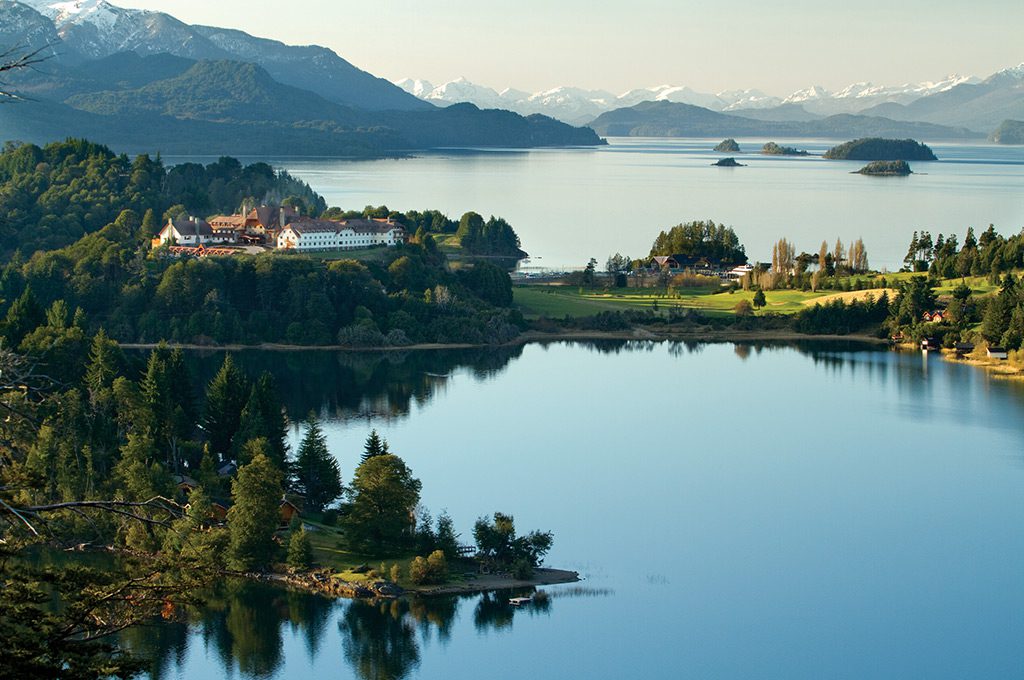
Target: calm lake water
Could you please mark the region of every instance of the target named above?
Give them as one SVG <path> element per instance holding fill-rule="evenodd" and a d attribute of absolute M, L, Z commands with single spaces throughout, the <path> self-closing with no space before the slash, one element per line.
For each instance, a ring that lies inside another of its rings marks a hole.
<path fill-rule="evenodd" d="M 609 146 L 591 149 L 544 149 L 524 151 L 457 151 L 429 153 L 413 159 L 355 162 L 324 159 L 268 159 L 310 183 L 330 204 L 352 209 L 383 204 L 398 210 L 437 208 L 456 218 L 468 210 L 503 216 L 515 226 L 534 267 L 581 267 L 591 255 L 601 262 L 616 251 L 636 257 L 646 256 L 659 230 L 684 221 L 711 219 L 733 226 L 753 260 L 770 261 L 772 243 L 785 236 L 803 250 L 816 253 L 822 241 L 864 239 L 872 266 L 899 269 L 914 229 L 963 236 L 969 225 L 982 230 L 992 223 L 1003 233 L 1015 233 L 1024 227 L 1024 146 L 931 144 L 940 162 L 912 162 L 915 175 L 902 178 L 866 177 L 850 173 L 863 166 L 863 162 L 823 160 L 819 157 L 767 157 L 753 152 L 736 156 L 745 168 L 710 168 L 723 155 L 710 152 L 715 140 L 611 138 Z M 819 155 L 841 140 L 777 140 Z M 767 139 L 740 139 L 743 151 L 758 151 Z"/>
<path fill-rule="evenodd" d="M 127 644 L 160 658 L 153 678 L 394 678 L 971 678 L 1004 678 L 1024 676 L 1024 389 L 978 370 L 912 354 L 830 345 L 777 346 L 616 343 L 532 345 L 506 350 L 378 355 L 244 352 L 238 358 L 249 371 L 274 369 L 291 414 L 319 409 L 347 481 L 371 427 L 377 427 L 423 482 L 423 502 L 434 514 L 446 508 L 466 538 L 476 517 L 497 510 L 513 513 L 519 529 L 546 528 L 556 536 L 548 564 L 581 571 L 581 584 L 546 587 L 548 604 L 512 611 L 505 594 L 372 605 L 293 594 L 253 584 L 229 584 L 191 624 L 171 624 L 130 632 Z M 221 356 L 197 359 L 205 375 L 214 372 Z"/>

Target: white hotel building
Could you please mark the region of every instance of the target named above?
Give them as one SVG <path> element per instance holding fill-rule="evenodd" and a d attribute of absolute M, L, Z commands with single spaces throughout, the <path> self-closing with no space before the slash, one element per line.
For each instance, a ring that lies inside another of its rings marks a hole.
<path fill-rule="evenodd" d="M 362 219 L 338 221 L 303 219 L 289 224 L 282 229 L 277 238 L 277 248 L 283 250 L 291 250 L 302 252 L 363 249 L 378 246 L 390 247 L 404 242 L 406 234 L 402 225 L 389 219 Z"/>

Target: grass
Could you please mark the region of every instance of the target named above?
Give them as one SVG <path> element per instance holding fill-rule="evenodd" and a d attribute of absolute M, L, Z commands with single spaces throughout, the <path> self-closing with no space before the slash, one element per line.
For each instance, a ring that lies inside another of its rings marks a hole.
<path fill-rule="evenodd" d="M 393 564 L 398 564 L 401 574 L 397 584 L 406 589 L 417 587 L 408 580 L 410 564 L 416 556 L 413 552 L 386 556 L 365 554 L 347 549 L 344 542 L 344 533 L 339 527 L 331 527 L 303 517 L 304 524 L 315 529 L 307 531 L 313 550 L 315 566 L 330 569 L 333 577 L 351 583 L 373 582 L 382 578 L 390 580 L 390 573 L 376 574 L 382 561 L 389 572 Z M 461 573 L 467 570 L 467 565 L 461 561 L 449 562 L 449 576 L 448 583 L 458 583 L 466 580 Z M 352 570 L 365 564 L 376 573 L 372 576 L 367 573 L 356 573 Z"/>
<path fill-rule="evenodd" d="M 583 291 L 576 287 L 556 285 L 529 285 L 513 287 L 514 302 L 525 316 L 531 318 L 546 316 L 551 318 L 592 316 L 604 311 L 682 308 L 700 310 L 712 316 L 733 315 L 735 305 L 742 300 L 753 301 L 753 292 L 740 290 L 730 293 L 718 288 L 685 289 L 666 296 L 659 290 L 630 288 L 626 289 Z M 766 291 L 767 304 L 762 311 L 790 314 L 804 308 L 806 303 L 827 295 L 827 291 L 815 293 L 795 290 Z"/>
<path fill-rule="evenodd" d="M 740 290 L 730 293 L 717 286 L 713 287 L 678 290 L 666 295 L 661 290 L 649 288 L 601 289 L 588 290 L 566 285 L 550 284 L 527 284 L 513 287 L 514 304 L 528 318 L 586 317 L 609 311 L 681 308 L 699 310 L 711 316 L 726 316 L 734 314 L 734 307 L 741 300 L 753 301 L 753 292 Z M 838 298 L 847 301 L 862 298 L 869 294 L 879 297 L 883 289 L 868 289 L 860 291 L 846 291 L 824 290 L 816 292 L 795 290 L 765 291 L 767 305 L 757 313 L 769 312 L 793 314 L 808 306 Z M 937 295 L 948 295 L 964 280 L 976 296 L 995 292 L 999 287 L 989 283 L 986 277 L 944 279 L 935 289 Z M 902 272 L 884 275 L 890 297 L 895 296 L 892 284 L 923 274 Z M 883 278 L 879 275 L 874 277 L 858 277 L 866 281 Z"/>

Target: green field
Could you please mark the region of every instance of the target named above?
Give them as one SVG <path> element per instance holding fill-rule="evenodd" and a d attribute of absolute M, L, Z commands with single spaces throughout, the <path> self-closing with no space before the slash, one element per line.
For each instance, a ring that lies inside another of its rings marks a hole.
<path fill-rule="evenodd" d="M 534 318 L 542 316 L 560 318 L 567 315 L 576 317 L 589 316 L 605 311 L 634 309 L 666 310 L 673 307 L 700 310 L 711 315 L 725 316 L 733 314 L 734 307 L 741 300 L 753 301 L 753 292 L 739 290 L 732 293 L 724 292 L 719 288 L 690 289 L 668 295 L 649 289 L 619 289 L 606 292 L 602 290 L 588 291 L 569 286 L 553 285 L 530 285 L 513 287 L 514 302 L 525 316 Z M 794 313 L 805 307 L 805 302 L 828 295 L 829 291 L 816 293 L 788 290 L 766 292 L 767 305 L 761 312 Z"/>
<path fill-rule="evenodd" d="M 550 284 L 518 285 L 513 288 L 514 304 L 528 318 L 548 317 L 552 318 L 592 316 L 605 311 L 618 311 L 631 309 L 664 311 L 670 308 L 697 309 L 711 316 L 727 316 L 733 314 L 735 305 L 741 300 L 752 301 L 754 292 L 739 290 L 729 293 L 718 287 L 673 290 L 666 295 L 663 291 L 649 288 L 601 289 L 588 290 L 566 285 Z M 825 302 L 834 297 L 850 298 L 870 294 L 876 297 L 881 296 L 881 289 L 854 291 L 821 290 L 817 292 L 794 290 L 765 291 L 767 305 L 757 314 L 768 312 L 786 314 L 793 314 L 817 301 Z M 994 292 L 999 287 L 989 283 L 985 277 L 970 277 L 965 280 L 976 296 Z M 935 290 L 938 295 L 949 295 L 961 282 L 961 278 L 943 280 Z M 891 285 L 923 274 L 898 273 L 885 275 L 886 284 Z"/>

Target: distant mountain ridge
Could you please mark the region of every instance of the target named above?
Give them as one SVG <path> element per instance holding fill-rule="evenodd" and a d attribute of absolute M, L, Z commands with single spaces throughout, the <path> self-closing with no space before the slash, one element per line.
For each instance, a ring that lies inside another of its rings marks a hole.
<path fill-rule="evenodd" d="M 787 112 L 803 111 L 803 116 L 822 117 L 839 113 L 856 113 L 870 107 L 885 103 L 907 104 L 919 98 L 946 91 L 961 84 L 981 82 L 979 78 L 954 74 L 938 80 L 892 86 L 882 86 L 867 82 L 854 83 L 836 92 L 831 92 L 820 86 L 813 86 L 793 93 L 786 97 L 773 96 L 756 89 L 726 90 L 713 94 L 700 92 L 684 86 L 663 85 L 655 87 L 634 89 L 618 95 L 604 90 L 592 90 L 563 86 L 533 93 L 528 93 L 510 88 L 500 91 L 459 78 L 437 86 L 425 80 L 404 79 L 395 83 L 404 90 L 423 100 L 442 106 L 458 102 L 469 102 L 488 107 L 499 106 L 524 114 L 541 113 L 575 124 L 585 124 L 607 111 L 635 105 L 644 101 L 664 101 L 694 105 L 720 112 L 765 111 L 769 119 L 784 119 Z"/>
<path fill-rule="evenodd" d="M 774 97 L 758 90 L 729 90 L 713 94 L 701 93 L 685 87 L 667 85 L 634 90 L 618 95 L 605 91 L 563 87 L 531 94 L 511 89 L 499 92 L 461 78 L 436 87 L 427 81 L 406 79 L 398 82 L 398 86 L 423 100 L 439 105 L 468 101 L 480 105 L 504 107 L 524 114 L 541 113 L 578 125 L 587 124 L 606 112 L 634 106 L 642 101 L 659 101 L 694 105 L 714 111 L 773 121 L 807 121 L 839 114 L 854 114 L 907 122 L 914 121 L 966 128 L 978 133 L 990 133 L 1003 119 L 1024 119 L 1024 64 L 999 71 L 983 80 L 973 76 L 951 75 L 937 80 L 893 86 L 882 86 L 867 82 L 855 83 L 833 92 L 817 85 L 797 91 L 786 97 Z"/>
<path fill-rule="evenodd" d="M 409 94 L 389 82 L 358 69 L 328 49 L 316 46 L 296 47 L 229 29 L 187 25 L 163 13 L 121 9 L 103 0 L 84 0 L 56 3 L 39 0 L 0 0 L 0 44 L 36 47 L 51 45 L 55 55 L 37 69 L 8 73 L 10 87 L 35 101 L 5 107 L 0 120 L 0 138 L 43 143 L 73 135 L 98 139 L 119 150 L 219 154 L 283 154 L 354 156 L 398 155 L 412 150 L 442 146 L 526 147 L 600 144 L 601 140 L 588 128 L 576 128 L 544 116 L 523 116 L 503 111 L 482 111 L 471 104 L 440 109 Z"/>
<path fill-rule="evenodd" d="M 766 121 L 685 104 L 660 101 L 646 102 L 604 113 L 591 123 L 591 127 L 602 136 L 696 137 L 721 138 L 725 137 L 762 136 L 793 138 L 909 137 L 933 140 L 973 139 L 985 136 L 964 128 L 955 128 L 928 123 L 889 120 L 885 118 L 848 114 L 838 114 L 828 117 L 802 121 Z"/>

